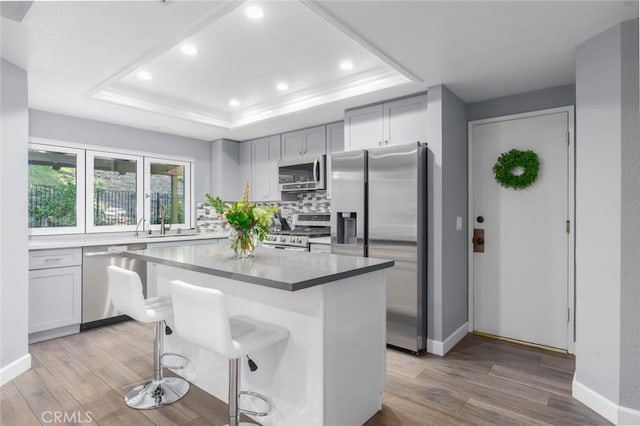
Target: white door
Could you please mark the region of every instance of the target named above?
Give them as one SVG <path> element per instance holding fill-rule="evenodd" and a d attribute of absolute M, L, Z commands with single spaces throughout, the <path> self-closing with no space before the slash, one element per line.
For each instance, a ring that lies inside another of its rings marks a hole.
<path fill-rule="evenodd" d="M 473 193 L 471 222 L 474 229 L 484 230 L 484 244 L 477 246 L 485 252 L 473 252 L 472 263 L 473 326 L 475 331 L 561 349 L 568 349 L 572 313 L 568 310 L 573 300 L 573 286 L 570 286 L 573 231 L 566 226 L 572 216 L 573 150 L 571 139 L 573 120 L 573 108 L 563 108 L 470 123 Z M 538 155 L 540 166 L 537 180 L 529 188 L 517 190 L 502 187 L 496 182 L 492 169 L 501 153 L 514 149 L 531 150 Z"/>

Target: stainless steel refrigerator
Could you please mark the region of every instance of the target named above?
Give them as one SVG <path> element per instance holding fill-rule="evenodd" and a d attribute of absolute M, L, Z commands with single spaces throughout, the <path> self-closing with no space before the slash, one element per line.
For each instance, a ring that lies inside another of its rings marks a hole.
<path fill-rule="evenodd" d="M 332 227 L 331 231 L 332 253 L 393 259 L 396 266 L 387 270 L 387 344 L 416 353 L 426 351 L 427 333 L 427 149 L 425 144 L 415 142 L 362 150 L 332 154 Z"/>

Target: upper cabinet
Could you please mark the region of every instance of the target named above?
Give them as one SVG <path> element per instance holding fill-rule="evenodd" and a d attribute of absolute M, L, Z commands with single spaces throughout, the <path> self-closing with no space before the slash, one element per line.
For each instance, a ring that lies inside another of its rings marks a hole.
<path fill-rule="evenodd" d="M 241 183 L 240 195 L 241 195 L 247 181 L 248 181 L 251 188 L 252 182 L 252 142 L 243 142 L 239 144 L 239 155 L 238 159 L 239 171 L 238 169 L 239 174 L 238 178 Z"/>
<path fill-rule="evenodd" d="M 340 152 L 344 151 L 344 123 L 342 122 L 326 124 L 327 148 L 326 173 L 326 193 L 330 198 L 331 190 L 331 184 L 332 178 L 331 174 L 332 154 L 336 152 Z"/>
<path fill-rule="evenodd" d="M 325 125 L 315 127 L 287 133 L 282 134 L 282 159 L 294 158 L 301 156 L 324 154 L 326 151 L 326 140 Z"/>
<path fill-rule="evenodd" d="M 424 94 L 371 106 L 349 110 L 345 111 L 344 134 L 345 151 L 370 148 L 384 145 L 427 140 L 427 95 Z"/>
<path fill-rule="evenodd" d="M 251 198 L 255 201 L 272 201 L 281 199 L 278 182 L 278 162 L 281 158 L 281 146 L 280 135 L 275 135 L 269 137 L 258 139 L 251 142 L 252 150 L 252 181 Z"/>
<path fill-rule="evenodd" d="M 371 147 L 380 145 L 384 138 L 383 115 L 383 104 L 354 109 L 345 111 L 344 130 L 344 137 L 345 151 L 364 149 Z"/>

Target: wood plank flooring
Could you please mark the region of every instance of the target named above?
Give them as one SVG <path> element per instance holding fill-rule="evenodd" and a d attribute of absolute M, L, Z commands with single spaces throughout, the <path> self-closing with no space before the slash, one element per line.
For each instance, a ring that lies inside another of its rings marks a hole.
<path fill-rule="evenodd" d="M 558 425 L 609 424 L 606 420 L 571 397 L 571 380 L 575 366 L 573 357 L 469 335 L 445 357 L 428 355 L 417 357 L 393 350 L 387 350 L 387 385 L 383 400 L 383 409 L 367 422 L 366 426 L 409 425 L 462 425 L 553 424 Z M 152 376 L 152 327 L 131 321 L 31 345 L 32 369 L 0 388 L 0 425 L 29 425 L 50 424 L 55 412 L 67 413 L 67 418 L 55 424 L 144 425 L 224 425 L 227 420 L 227 405 L 193 385 L 188 395 L 177 403 L 160 409 L 140 411 L 128 408 L 123 401 L 123 395 L 133 386 Z"/>

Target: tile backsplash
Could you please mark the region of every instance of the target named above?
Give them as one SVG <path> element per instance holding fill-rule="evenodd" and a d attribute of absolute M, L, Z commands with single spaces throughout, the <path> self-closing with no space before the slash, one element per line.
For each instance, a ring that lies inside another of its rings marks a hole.
<path fill-rule="evenodd" d="M 258 202 L 258 205 L 274 206 L 278 207 L 283 215 L 291 225 L 294 213 L 325 212 L 330 212 L 330 201 L 327 197 L 325 191 L 315 191 L 317 192 L 299 193 L 296 201 Z M 196 202 L 196 223 L 198 228 L 203 232 L 218 232 L 227 230 L 226 225 L 212 207 L 203 202 Z"/>

